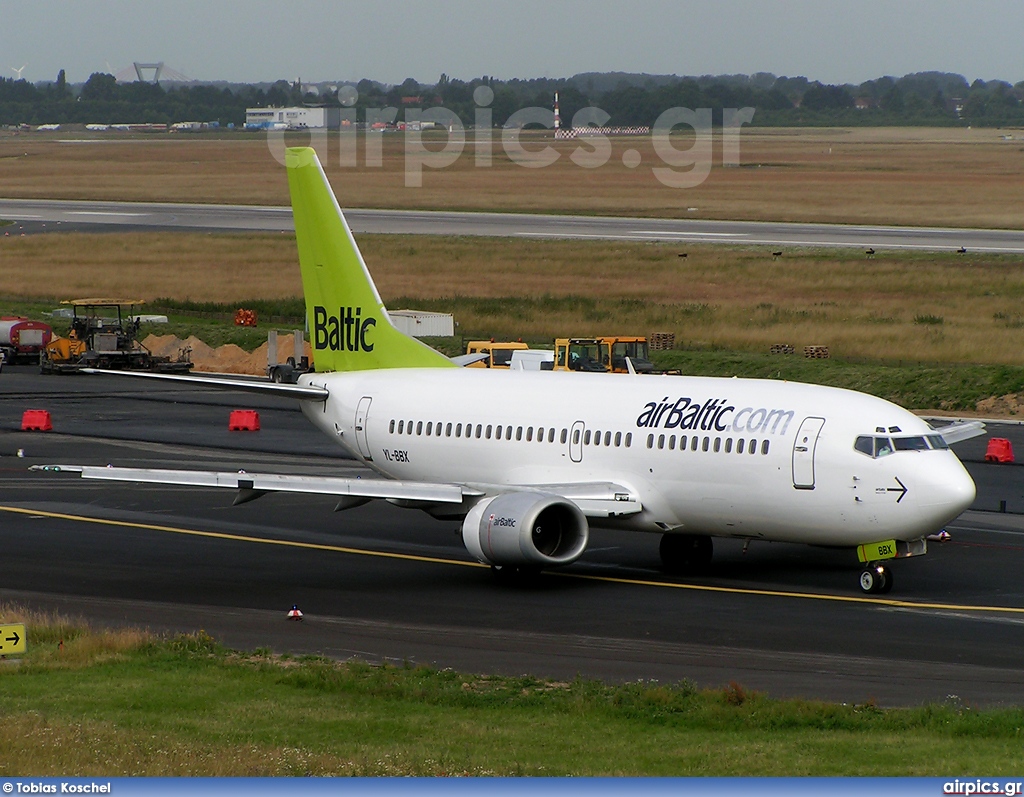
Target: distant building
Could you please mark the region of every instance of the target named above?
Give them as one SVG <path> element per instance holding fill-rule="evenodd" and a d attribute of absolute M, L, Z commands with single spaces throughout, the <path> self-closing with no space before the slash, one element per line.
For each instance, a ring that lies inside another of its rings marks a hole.
<path fill-rule="evenodd" d="M 290 107 L 286 108 L 247 108 L 245 128 L 250 129 L 339 129 L 341 124 L 341 108 L 325 107 Z"/>
<path fill-rule="evenodd" d="M 388 313 L 392 324 L 403 333 L 416 337 L 450 337 L 454 335 L 454 323 L 452 314 L 411 310 L 395 310 Z"/>

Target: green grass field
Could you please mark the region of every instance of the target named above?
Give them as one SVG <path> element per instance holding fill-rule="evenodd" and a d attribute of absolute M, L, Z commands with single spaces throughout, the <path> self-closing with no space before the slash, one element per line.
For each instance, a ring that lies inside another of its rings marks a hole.
<path fill-rule="evenodd" d="M 553 682 L 536 679 L 477 676 L 410 666 L 376 666 L 311 657 L 275 657 L 264 651 L 243 654 L 224 649 L 204 633 L 163 639 L 140 631 L 100 631 L 63 618 L 33 615 L 8 605 L 0 608 L 2 622 L 27 621 L 29 646 L 27 658 L 0 666 L 0 776 L 161 776 L 176 775 L 287 776 L 320 775 L 403 776 L 482 775 L 614 776 L 753 775 L 889 776 L 971 774 L 1014 771 L 1024 765 L 1024 709 L 975 710 L 951 695 L 943 704 L 904 709 L 774 700 L 733 683 L 721 690 L 697 690 L 690 684 L 631 683 L 619 686 L 592 681 Z"/>

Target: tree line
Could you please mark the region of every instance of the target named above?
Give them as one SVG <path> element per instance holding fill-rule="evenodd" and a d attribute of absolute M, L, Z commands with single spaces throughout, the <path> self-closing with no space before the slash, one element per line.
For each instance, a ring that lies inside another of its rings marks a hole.
<path fill-rule="evenodd" d="M 718 122 L 723 108 L 755 107 L 754 125 L 770 126 L 831 125 L 964 125 L 987 126 L 1024 125 L 1024 81 L 1014 85 L 1002 80 L 968 82 L 962 75 L 924 71 L 898 78 L 883 77 L 860 84 L 829 85 L 802 77 L 780 77 L 767 73 L 690 77 L 590 73 L 562 79 L 501 80 L 485 76 L 465 82 L 442 75 L 436 84 L 421 84 L 411 78 L 396 86 L 365 79 L 357 82 L 356 117 L 363 121 L 366 108 L 397 108 L 399 120 L 404 109 L 442 106 L 456 113 L 467 127 L 474 125 L 478 108 L 473 91 L 486 84 L 494 94 L 489 106 L 493 123 L 501 127 L 514 112 L 527 107 L 551 108 L 554 92 L 559 92 L 561 119 L 568 125 L 577 111 L 589 107 L 601 108 L 615 125 L 651 125 L 666 108 L 712 108 Z M 243 126 L 247 107 L 350 104 L 344 89 L 329 84 L 303 85 L 281 81 L 271 84 L 225 84 L 118 82 L 111 74 L 95 73 L 83 84 L 69 85 L 62 69 L 55 81 L 36 84 L 0 77 L 0 125 L 155 123 L 204 121 Z"/>

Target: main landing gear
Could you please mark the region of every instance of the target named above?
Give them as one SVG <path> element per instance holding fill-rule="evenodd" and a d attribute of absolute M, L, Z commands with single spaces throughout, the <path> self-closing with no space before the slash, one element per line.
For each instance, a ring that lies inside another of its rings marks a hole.
<path fill-rule="evenodd" d="M 875 563 L 869 563 L 862 572 L 859 579 L 860 586 L 863 592 L 870 594 L 886 594 L 892 589 L 893 579 L 890 569 L 884 565 Z"/>
<path fill-rule="evenodd" d="M 710 565 L 713 554 L 713 544 L 710 536 L 678 534 L 663 534 L 659 549 L 664 568 L 668 572 L 674 574 L 690 574 L 703 571 Z"/>

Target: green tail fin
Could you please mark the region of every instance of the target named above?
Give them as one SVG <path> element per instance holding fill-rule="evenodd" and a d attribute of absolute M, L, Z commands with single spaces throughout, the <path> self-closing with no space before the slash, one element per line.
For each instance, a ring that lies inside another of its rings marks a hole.
<path fill-rule="evenodd" d="M 455 367 L 451 360 L 417 340 L 397 330 L 392 324 L 314 150 L 310 148 L 289 148 L 285 152 L 309 331 L 316 370 L 320 372 L 412 367 Z"/>

